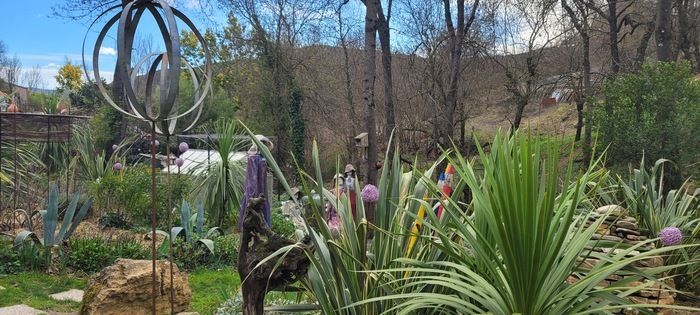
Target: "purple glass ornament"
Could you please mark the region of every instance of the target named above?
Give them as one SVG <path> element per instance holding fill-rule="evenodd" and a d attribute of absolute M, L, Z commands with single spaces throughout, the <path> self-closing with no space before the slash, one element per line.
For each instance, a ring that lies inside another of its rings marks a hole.
<path fill-rule="evenodd" d="M 121 171 L 123 169 L 123 165 L 119 162 L 115 162 L 117 163 L 114 163 L 113 168 L 114 171 Z"/>
<path fill-rule="evenodd" d="M 179 145 L 179 151 L 182 153 L 186 152 L 189 148 L 188 144 L 185 142 L 181 142 Z"/>
<path fill-rule="evenodd" d="M 178 158 L 175 160 L 175 164 L 178 168 L 183 166 L 184 164 L 184 160 L 180 158 Z"/>
<path fill-rule="evenodd" d="M 682 243 L 682 232 L 676 227 L 665 227 L 660 231 L 659 236 L 662 245 L 667 246 L 678 245 Z"/>
<path fill-rule="evenodd" d="M 361 192 L 361 196 L 363 201 L 370 203 L 374 203 L 378 201 L 379 199 L 379 192 L 377 187 L 371 184 L 366 184 L 368 185 L 365 185 Z"/>

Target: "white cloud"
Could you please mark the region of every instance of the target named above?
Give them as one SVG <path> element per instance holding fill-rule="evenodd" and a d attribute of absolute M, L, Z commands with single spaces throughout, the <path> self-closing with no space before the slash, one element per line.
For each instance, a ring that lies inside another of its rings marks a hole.
<path fill-rule="evenodd" d="M 100 47 L 99 52 L 100 55 L 117 56 L 117 52 L 114 48 L 110 47 L 106 47 L 102 46 L 104 47 Z"/>

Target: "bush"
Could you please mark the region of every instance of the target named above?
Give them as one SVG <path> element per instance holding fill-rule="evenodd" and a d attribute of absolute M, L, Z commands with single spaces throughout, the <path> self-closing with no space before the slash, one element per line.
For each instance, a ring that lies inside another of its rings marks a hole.
<path fill-rule="evenodd" d="M 107 242 L 103 239 L 99 237 L 93 237 L 89 238 L 78 238 L 70 240 L 68 247 L 68 253 L 66 257 L 66 265 L 74 270 L 83 271 L 89 273 L 96 272 L 100 270 L 114 262 L 112 250 Z"/>
<path fill-rule="evenodd" d="M 647 161 L 655 161 L 661 158 L 669 159 L 679 164 L 680 169 L 691 163 L 697 154 L 696 146 L 700 138 L 700 83 L 693 80 L 693 76 L 690 65 L 684 62 L 672 63 L 659 62 L 652 64 L 645 64 L 639 73 L 623 75 L 609 82 L 605 89 L 605 100 L 601 106 L 597 106 L 595 113 L 595 120 L 598 124 L 602 145 L 609 145 L 608 152 L 609 160 L 624 166 L 637 161 L 644 154 Z"/>
<path fill-rule="evenodd" d="M 235 268 L 237 262 L 237 258 L 240 241 L 237 237 L 230 235 L 224 235 L 213 238 L 214 244 L 214 251 L 213 255 L 203 244 L 195 241 L 189 242 L 182 238 L 177 238 L 173 244 L 173 251 L 174 261 L 182 270 L 192 270 L 200 268 L 206 268 L 210 269 L 234 266 Z M 167 242 L 161 249 L 161 259 L 167 259 Z"/>
<path fill-rule="evenodd" d="M 0 275 L 9 274 L 14 274 L 21 271 L 22 264 L 19 260 L 18 254 L 12 249 L 12 242 L 0 242 Z"/>
<path fill-rule="evenodd" d="M 124 221 L 131 221 L 134 225 L 149 226 L 151 206 L 150 190 L 150 167 L 144 166 L 126 166 L 122 172 L 110 174 L 90 184 L 89 190 L 94 200 L 94 207 L 101 212 L 111 212 L 120 215 Z M 166 218 L 168 209 L 168 182 L 167 175 L 159 176 L 157 178 L 157 200 L 158 218 Z M 177 204 L 189 190 L 189 179 L 185 176 L 173 176 L 170 180 L 170 185 L 172 192 L 173 205 Z M 159 228 L 164 229 L 167 225 L 166 220 L 160 219 Z"/>
<path fill-rule="evenodd" d="M 130 229 L 131 225 L 126 219 L 124 215 L 120 213 L 110 212 L 100 217 L 99 222 L 100 229 L 110 228 L 126 229 Z"/>
<path fill-rule="evenodd" d="M 283 236 L 288 236 L 292 235 L 295 231 L 295 227 L 293 223 L 283 215 L 280 208 L 274 208 L 271 212 L 271 216 L 272 230 L 276 233 Z"/>
<path fill-rule="evenodd" d="M 143 259 L 147 257 L 147 251 L 141 244 L 134 240 L 126 238 L 120 238 L 112 240 L 106 240 L 100 237 L 89 237 L 91 238 L 73 239 L 69 242 L 67 255 L 65 256 L 66 265 L 75 271 L 82 271 L 87 273 L 91 273 L 99 271 L 108 266 L 112 265 L 118 258 L 137 259 Z"/>

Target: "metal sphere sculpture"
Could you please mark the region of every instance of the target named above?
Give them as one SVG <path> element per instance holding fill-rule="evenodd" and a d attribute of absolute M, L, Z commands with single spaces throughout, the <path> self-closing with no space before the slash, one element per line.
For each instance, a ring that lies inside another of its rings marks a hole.
<path fill-rule="evenodd" d="M 212 70 L 210 53 L 203 37 L 189 18 L 163 0 L 135 0 L 109 8 L 97 17 L 88 30 L 111 11 L 118 10 L 107 22 L 100 32 L 95 43 L 92 57 L 93 75 L 98 89 L 108 104 L 124 115 L 148 122 L 151 126 L 151 210 L 152 292 L 152 314 L 156 314 L 156 198 L 156 173 L 155 168 L 157 140 L 155 140 L 156 133 L 164 135 L 167 139 L 176 132 L 184 132 L 194 127 L 201 114 L 203 103 L 211 87 Z M 117 62 L 115 70 L 115 79 L 120 79 L 124 84 L 123 94 L 124 106 L 117 104 L 108 93 L 99 72 L 100 49 L 106 36 L 117 25 Z M 165 52 L 149 52 L 139 60 L 132 60 L 132 53 L 135 35 L 142 17 L 147 12 L 152 16 L 156 23 L 163 41 Z M 203 50 L 205 61 L 201 68 L 204 74 L 199 78 L 194 68 L 181 55 L 180 33 L 178 29 L 178 20 L 186 25 L 196 37 Z M 180 104 L 179 96 L 180 78 L 183 70 L 188 72 L 194 86 L 194 100 L 192 104 Z M 170 242 L 169 251 L 171 288 L 170 293 L 170 302 L 171 312 L 175 312 L 173 304 L 173 295 L 172 246 Z M 184 128 L 177 129 L 177 120 L 193 113 L 195 114 Z M 88 73 L 85 58 L 85 50 L 86 34 L 83 44 L 83 64 L 86 74 Z M 168 211 L 168 226 L 172 225 L 171 211 Z M 140 77 L 140 71 L 144 67 L 148 70 Z"/>
<path fill-rule="evenodd" d="M 158 134 L 173 135 L 176 131 L 184 132 L 194 127 L 201 114 L 203 102 L 211 88 L 212 73 L 210 52 L 201 33 L 197 30 L 191 20 L 178 10 L 172 7 L 164 0 L 134 0 L 123 6 L 119 4 L 108 9 L 94 21 L 90 28 L 106 14 L 116 9 L 122 9 L 110 18 L 100 32 L 95 43 L 92 56 L 93 74 L 97 87 L 107 103 L 124 115 L 153 123 Z M 115 76 L 119 76 L 124 85 L 124 107 L 117 104 L 108 93 L 99 72 L 100 50 L 105 37 L 117 24 L 117 62 Z M 142 16 L 146 12 L 150 13 L 158 26 L 166 52 L 150 52 L 140 60 L 133 62 L 132 55 L 134 40 Z M 202 67 L 203 73 L 200 81 L 194 68 L 181 55 L 180 33 L 178 29 L 178 19 L 193 31 L 203 50 L 205 63 Z M 183 70 L 187 71 L 191 77 L 195 92 L 193 104 L 180 104 L 179 95 L 180 76 Z M 177 120 L 194 112 L 194 118 L 183 128 L 177 128 Z M 146 65 L 148 70 L 143 78 L 139 78 L 139 72 Z M 139 98 L 137 91 L 144 91 L 143 97 Z M 88 73 L 84 56 L 83 61 L 86 73 Z M 158 99 L 154 99 L 155 92 L 159 92 Z M 83 42 L 83 52 L 86 46 Z"/>

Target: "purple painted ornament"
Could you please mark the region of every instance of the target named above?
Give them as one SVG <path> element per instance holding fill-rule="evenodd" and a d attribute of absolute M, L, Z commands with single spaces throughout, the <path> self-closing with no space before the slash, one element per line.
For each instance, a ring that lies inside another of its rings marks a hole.
<path fill-rule="evenodd" d="M 378 201 L 379 199 L 379 192 L 376 186 L 375 186 L 371 184 L 366 184 L 368 185 L 365 185 L 361 192 L 361 196 L 363 201 L 370 203 L 374 203 Z"/>
<path fill-rule="evenodd" d="M 185 142 L 181 142 L 179 145 L 179 151 L 182 153 L 186 152 L 189 148 L 188 144 Z"/>
<path fill-rule="evenodd" d="M 678 245 L 682 243 L 682 232 L 676 227 L 665 227 L 660 231 L 659 236 L 662 245 L 667 246 Z"/>
<path fill-rule="evenodd" d="M 183 166 L 184 164 L 184 160 L 182 158 L 178 158 L 175 160 L 175 164 L 178 168 Z"/>
<path fill-rule="evenodd" d="M 121 171 L 123 169 L 123 165 L 119 162 L 115 162 L 117 163 L 114 163 L 113 168 L 114 171 Z"/>

